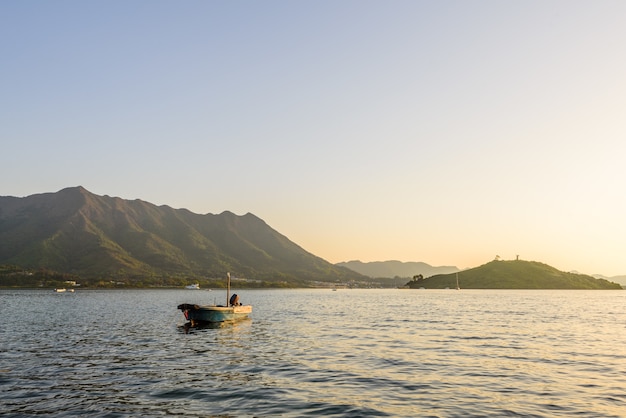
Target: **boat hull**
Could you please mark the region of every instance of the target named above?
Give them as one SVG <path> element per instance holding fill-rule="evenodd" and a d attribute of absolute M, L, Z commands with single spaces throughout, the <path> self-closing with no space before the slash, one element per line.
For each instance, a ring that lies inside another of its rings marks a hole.
<path fill-rule="evenodd" d="M 215 323 L 231 321 L 235 321 L 247 318 L 252 311 L 252 306 L 248 305 L 234 306 L 229 307 L 221 306 L 204 306 L 183 304 L 179 306 L 188 321 L 189 320 L 192 324 L 211 323 Z"/>

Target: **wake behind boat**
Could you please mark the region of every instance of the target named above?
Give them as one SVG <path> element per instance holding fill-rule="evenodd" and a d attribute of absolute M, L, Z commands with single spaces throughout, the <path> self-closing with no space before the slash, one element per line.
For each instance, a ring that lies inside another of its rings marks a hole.
<path fill-rule="evenodd" d="M 188 321 L 194 326 L 205 324 L 217 323 L 230 321 L 234 321 L 247 318 L 252 311 L 252 305 L 242 305 L 239 301 L 239 297 L 236 293 L 230 296 L 230 273 L 227 273 L 228 280 L 227 285 L 226 305 L 211 305 L 181 304 L 177 308 L 181 310 Z"/>

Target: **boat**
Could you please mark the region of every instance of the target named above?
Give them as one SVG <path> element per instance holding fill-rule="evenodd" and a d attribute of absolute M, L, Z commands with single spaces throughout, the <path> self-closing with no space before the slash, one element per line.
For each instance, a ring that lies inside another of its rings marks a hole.
<path fill-rule="evenodd" d="M 230 273 L 227 273 L 227 284 L 226 305 L 201 305 L 184 303 L 176 307 L 183 312 L 185 319 L 189 321 L 191 326 L 195 326 L 205 324 L 210 324 L 235 321 L 247 318 L 252 311 L 252 305 L 242 305 L 239 301 L 239 296 L 236 294 L 230 295 L 230 282 L 231 280 Z"/>
<path fill-rule="evenodd" d="M 458 271 L 456 274 L 456 290 L 460 290 L 458 275 Z"/>
<path fill-rule="evenodd" d="M 197 284 L 193 284 L 185 286 L 186 289 L 191 290 L 200 290 L 200 286 L 199 283 L 195 283 Z"/>
<path fill-rule="evenodd" d="M 54 292 L 58 293 L 62 293 L 67 292 L 67 289 L 63 288 L 56 288 L 55 287 Z"/>

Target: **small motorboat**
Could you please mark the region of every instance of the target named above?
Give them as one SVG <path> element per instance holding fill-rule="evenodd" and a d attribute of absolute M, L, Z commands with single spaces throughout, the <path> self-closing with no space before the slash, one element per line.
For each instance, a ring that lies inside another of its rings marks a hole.
<path fill-rule="evenodd" d="M 252 311 L 252 305 L 242 305 L 239 301 L 239 296 L 236 294 L 230 295 L 230 273 L 227 273 L 228 282 L 227 283 L 227 295 L 226 305 L 214 305 L 180 304 L 177 308 L 181 310 L 186 318 L 193 326 L 239 320 L 247 318 Z"/>

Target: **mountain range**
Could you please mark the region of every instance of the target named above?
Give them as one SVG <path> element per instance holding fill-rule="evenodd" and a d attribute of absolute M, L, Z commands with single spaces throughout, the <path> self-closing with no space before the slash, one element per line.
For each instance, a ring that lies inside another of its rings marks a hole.
<path fill-rule="evenodd" d="M 438 274 L 442 274 L 453 273 L 459 271 L 458 267 L 450 266 L 443 266 L 435 267 L 423 262 L 403 262 L 395 260 L 386 261 L 364 262 L 353 260 L 355 261 L 341 262 L 335 265 L 345 267 L 371 278 L 411 278 L 417 275 L 421 275 L 427 277 Z"/>
<path fill-rule="evenodd" d="M 78 277 L 82 283 L 121 283 L 137 286 L 174 285 L 196 282 L 207 284 L 222 283 L 225 272 L 248 281 L 248 285 L 267 283 L 271 286 L 303 287 L 352 282 L 357 285 L 390 287 L 404 284 L 406 278 L 417 278 L 408 283 L 409 287 L 453 287 L 457 268 L 452 266 L 433 267 L 425 263 L 392 261 L 364 263 L 357 261 L 332 264 L 304 250 L 251 213 L 239 216 L 227 211 L 220 214 L 195 214 L 188 210 L 155 205 L 144 201 L 96 195 L 79 186 L 64 189 L 57 192 L 20 197 L 0 196 L 0 285 L 16 286 L 34 284 L 48 286 Z M 462 288 L 612 288 L 613 284 L 603 278 L 561 272 L 544 264 L 519 260 L 512 263 L 500 261 L 460 272 Z"/>
<path fill-rule="evenodd" d="M 371 278 L 392 278 L 396 279 L 403 278 L 412 278 L 418 275 L 422 275 L 424 279 L 435 276 L 449 275 L 460 271 L 456 266 L 441 266 L 435 267 L 423 262 L 403 262 L 394 260 L 386 261 L 365 262 L 357 261 L 353 261 L 337 263 L 336 265 L 348 268 Z M 582 275 L 581 276 L 589 277 L 619 284 L 626 287 L 626 275 L 609 277 L 603 275 L 595 274 L 590 276 Z M 572 271 L 573 274 L 580 275 L 578 272 Z M 444 285 L 444 287 L 449 286 L 450 282 Z M 470 269 L 464 271 L 467 272 L 472 270 Z M 559 273 L 567 274 L 564 271 Z"/>
<path fill-rule="evenodd" d="M 140 279 L 171 276 L 224 277 L 226 271 L 238 277 L 279 282 L 326 281 L 330 282 L 366 279 L 366 277 L 346 268 L 334 265 L 304 250 L 251 213 L 239 216 L 227 211 L 217 215 L 211 214 L 199 215 L 185 209 L 174 209 L 168 206 L 159 206 L 143 201 L 96 195 L 79 186 L 64 189 L 54 193 L 45 193 L 22 197 L 0 197 L 0 264 L 20 266 L 26 268 L 43 268 L 77 275 L 83 278 L 130 278 Z"/>

